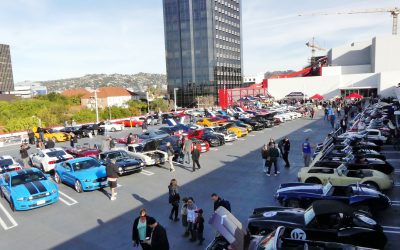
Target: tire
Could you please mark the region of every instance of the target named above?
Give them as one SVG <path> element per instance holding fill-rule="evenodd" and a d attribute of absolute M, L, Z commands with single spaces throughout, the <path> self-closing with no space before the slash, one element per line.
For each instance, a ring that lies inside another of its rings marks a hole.
<path fill-rule="evenodd" d="M 113 126 L 110 130 L 112 132 L 116 132 L 116 130 Z"/>
<path fill-rule="evenodd" d="M 54 179 L 57 184 L 61 184 L 62 180 L 61 182 L 61 178 L 57 172 L 55 172 L 54 177 Z"/>
<path fill-rule="evenodd" d="M 379 184 L 375 184 L 377 183 L 370 181 L 368 181 L 362 184 L 368 185 L 371 189 L 377 190 L 375 191 L 380 191 L 380 189 L 378 185 Z"/>
<path fill-rule="evenodd" d="M 297 199 L 290 199 L 286 201 L 285 202 L 285 207 L 289 207 L 298 208 L 300 207 L 300 201 Z"/>
<path fill-rule="evenodd" d="M 307 179 L 306 178 L 305 183 L 323 184 L 322 183 L 318 178 L 314 177 L 311 177 Z"/>
<path fill-rule="evenodd" d="M 82 193 L 83 192 L 82 187 L 82 186 L 79 180 L 76 180 L 75 183 L 74 188 L 77 193 Z"/>
<path fill-rule="evenodd" d="M 43 172 L 45 173 L 44 168 L 42 164 L 41 163 L 39 169 Z"/>

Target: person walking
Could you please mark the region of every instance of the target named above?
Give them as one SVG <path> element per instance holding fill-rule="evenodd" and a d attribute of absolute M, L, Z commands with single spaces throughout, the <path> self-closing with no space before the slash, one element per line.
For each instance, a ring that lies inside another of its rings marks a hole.
<path fill-rule="evenodd" d="M 313 107 L 312 106 L 310 111 L 311 119 L 313 119 L 315 114 L 315 111 Z"/>
<path fill-rule="evenodd" d="M 77 140 L 76 135 L 72 132 L 69 133 L 70 137 L 70 145 L 73 149 L 74 148 L 76 143 L 77 143 Z"/>
<path fill-rule="evenodd" d="M 172 206 L 169 218 L 170 220 L 179 221 L 178 215 L 179 209 L 180 196 L 179 194 L 177 181 L 176 179 L 172 179 L 168 187 L 169 193 L 169 202 L 171 205 Z M 174 219 L 173 217 L 174 214 Z"/>
<path fill-rule="evenodd" d="M 147 121 L 147 117 L 143 120 L 142 127 L 142 132 L 146 132 L 148 127 Z"/>
<path fill-rule="evenodd" d="M 110 141 L 108 136 L 107 138 L 102 141 L 102 151 L 105 152 L 110 150 Z"/>
<path fill-rule="evenodd" d="M 111 159 L 107 162 L 106 167 L 107 180 L 108 180 L 111 193 L 110 199 L 111 201 L 116 200 L 116 196 L 117 194 L 116 189 L 117 185 L 118 173 L 118 167 L 116 164 L 116 158 L 112 158 L 114 159 Z"/>
<path fill-rule="evenodd" d="M 305 167 L 308 167 L 310 163 L 311 159 L 312 150 L 311 148 L 311 144 L 309 142 L 309 138 L 306 138 L 304 142 L 302 144 L 302 150 L 304 162 Z"/>
<path fill-rule="evenodd" d="M 55 143 L 52 139 L 46 138 L 45 149 L 50 149 L 55 147 Z"/>
<path fill-rule="evenodd" d="M 269 149 L 268 151 L 268 155 L 269 161 L 267 173 L 266 175 L 269 176 L 271 171 L 272 165 L 274 165 L 274 169 L 275 175 L 276 176 L 280 173 L 278 170 L 278 165 L 279 151 L 274 142 Z"/>
<path fill-rule="evenodd" d="M 190 161 L 192 149 L 193 145 L 192 140 L 189 139 L 187 135 L 185 135 L 184 138 L 183 146 L 184 160 L 185 163 L 189 164 L 192 162 Z"/>
<path fill-rule="evenodd" d="M 30 168 L 29 162 L 29 158 L 28 151 L 30 148 L 30 146 L 28 144 L 24 143 L 22 145 L 21 143 L 20 150 L 20 154 L 23 164 L 24 168 Z"/>
<path fill-rule="evenodd" d="M 193 167 L 192 172 L 195 172 L 195 165 L 197 165 L 198 169 L 202 169 L 201 168 L 199 161 L 200 155 L 200 151 L 196 148 L 198 147 L 193 147 L 192 154 L 191 153 L 193 163 Z"/>
<path fill-rule="evenodd" d="M 37 128 L 37 132 L 39 135 L 39 137 L 42 141 L 43 143 L 44 139 L 44 129 L 40 127 Z"/>
<path fill-rule="evenodd" d="M 345 133 L 347 129 L 347 116 L 345 116 L 345 117 L 341 119 L 340 124 L 340 128 L 341 126 L 342 133 Z"/>
<path fill-rule="evenodd" d="M 169 244 L 167 234 L 165 228 L 160 225 L 153 217 L 148 218 L 148 223 L 151 229 L 152 229 L 151 236 L 149 240 L 146 240 L 143 242 L 151 246 L 150 250 L 169 250 Z"/>
<path fill-rule="evenodd" d="M 174 150 L 171 143 L 169 142 L 167 142 L 167 148 L 168 160 L 170 167 L 170 172 L 174 172 L 175 170 L 173 163 L 174 151 Z"/>
<path fill-rule="evenodd" d="M 189 197 L 187 203 L 187 214 L 188 230 L 190 237 L 190 241 L 192 242 L 196 241 L 196 233 L 194 227 L 194 225 L 196 217 L 195 212 L 197 209 L 197 207 L 192 197 Z"/>
<path fill-rule="evenodd" d="M 132 143 L 133 134 L 131 133 L 130 133 L 127 138 L 126 146 L 127 145 L 128 145 Z"/>
<path fill-rule="evenodd" d="M 150 250 L 152 249 L 150 245 L 143 242 L 147 239 L 145 238 L 150 238 L 152 230 L 150 226 L 148 221 L 150 217 L 147 214 L 147 212 L 145 208 L 141 208 L 143 209 L 140 209 L 139 215 L 134 221 L 132 229 L 132 239 L 133 245 L 134 247 L 138 247 L 140 243 L 143 250 Z"/>
<path fill-rule="evenodd" d="M 182 226 L 183 226 L 185 230 L 183 236 L 184 237 L 188 237 L 189 235 L 188 227 L 187 214 L 187 206 L 188 198 L 186 197 L 185 196 L 182 200 L 183 204 L 181 210 L 181 216 Z"/>
<path fill-rule="evenodd" d="M 116 145 L 115 141 L 114 140 L 110 135 L 109 137 L 109 145 L 110 143 L 109 147 L 110 149 L 114 149 Z"/>
<path fill-rule="evenodd" d="M 215 211 L 221 206 L 228 210 L 230 213 L 231 211 L 231 205 L 229 201 L 225 200 L 220 197 L 215 193 L 211 194 L 211 196 L 213 203 L 214 212 Z"/>
<path fill-rule="evenodd" d="M 35 136 L 34 132 L 30 129 L 28 129 L 27 135 L 28 133 L 29 143 L 30 145 L 34 145 L 35 143 Z"/>
<path fill-rule="evenodd" d="M 263 172 L 266 173 L 267 171 L 269 161 L 268 156 L 268 145 L 266 144 L 265 143 L 261 150 L 261 155 L 263 160 L 264 158 L 264 163 Z"/>
<path fill-rule="evenodd" d="M 286 136 L 283 140 L 282 151 L 281 149 L 282 155 L 282 157 L 285 162 L 285 167 L 290 167 L 289 158 L 288 160 L 290 149 L 290 142 L 288 137 Z"/>
<path fill-rule="evenodd" d="M 333 114 L 329 116 L 330 118 L 330 123 L 332 128 L 334 129 L 335 126 L 336 116 L 337 115 Z"/>
<path fill-rule="evenodd" d="M 204 240 L 205 240 L 203 236 L 204 228 L 204 224 L 203 209 L 200 208 L 195 211 L 195 212 L 197 215 L 194 226 L 197 236 L 197 238 L 199 241 L 198 245 L 200 246 L 202 245 Z"/>

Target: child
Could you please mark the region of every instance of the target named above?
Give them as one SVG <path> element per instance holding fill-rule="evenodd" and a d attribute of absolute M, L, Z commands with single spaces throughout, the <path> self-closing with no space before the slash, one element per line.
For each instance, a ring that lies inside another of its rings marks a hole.
<path fill-rule="evenodd" d="M 183 203 L 181 210 L 181 214 L 182 224 L 185 229 L 185 231 L 183 235 L 184 237 L 188 237 L 189 235 L 188 227 L 187 216 L 187 203 L 188 199 L 189 198 L 185 197 L 182 199 Z"/>
<path fill-rule="evenodd" d="M 195 228 L 197 232 L 197 237 L 199 241 L 198 245 L 202 245 L 204 240 L 203 236 L 204 226 L 203 210 L 200 208 L 196 210 L 197 216 L 195 222 Z"/>

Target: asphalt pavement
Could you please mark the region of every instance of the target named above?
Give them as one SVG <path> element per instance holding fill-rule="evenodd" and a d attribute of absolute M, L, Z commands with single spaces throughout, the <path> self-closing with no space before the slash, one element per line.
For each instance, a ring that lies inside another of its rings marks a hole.
<path fill-rule="evenodd" d="M 181 197 L 192 196 L 197 206 L 203 208 L 206 223 L 213 211 L 210 195 L 215 192 L 231 203 L 233 214 L 246 226 L 246 222 L 253 209 L 257 207 L 278 205 L 272 197 L 280 183 L 297 181 L 297 172 L 302 165 L 301 144 L 306 137 L 310 138 L 311 143 L 320 143 L 330 131 L 330 125 L 322 119 L 297 119 L 273 128 L 252 132 L 246 137 L 217 148 L 212 148 L 210 152 L 201 155 L 200 161 L 202 170 L 191 173 L 191 166 L 179 165 L 173 173 L 162 167 L 149 167 L 142 172 L 119 178 L 118 197 L 116 201 L 110 201 L 106 193 L 99 191 L 87 192 L 78 194 L 73 189 L 63 184 L 59 185 L 61 200 L 56 204 L 25 212 L 11 212 L 9 205 L 3 198 L 0 202 L 0 249 L 133 249 L 131 239 L 132 223 L 139 213 L 140 208 L 145 207 L 150 215 L 154 217 L 167 229 L 171 250 L 204 249 L 216 233 L 206 224 L 204 235 L 206 239 L 203 246 L 198 246 L 182 236 L 183 228 L 180 222 L 172 222 L 168 219 L 170 208 L 168 201 L 168 186 L 170 179 L 177 178 L 180 189 Z M 380 223 L 385 226 L 389 240 L 387 249 L 400 249 L 399 237 L 400 231 L 399 207 L 400 194 L 399 187 L 400 155 L 389 146 L 385 146 L 384 152 L 396 169 L 395 177 L 397 186 L 388 193 L 394 202 L 394 206 L 378 216 Z M 263 163 L 260 152 L 261 146 L 272 138 L 277 140 L 287 135 L 291 142 L 291 151 L 289 156 L 291 168 L 284 168 L 284 162 L 280 161 L 280 175 L 267 177 L 262 170 Z M 18 146 L 0 149 L 0 155 L 9 154 L 18 157 Z M 120 137 L 141 129 L 133 129 L 110 134 L 114 137 Z M 87 142 L 100 144 L 103 137 L 80 140 L 79 144 Z M 67 145 L 68 143 L 56 144 Z"/>

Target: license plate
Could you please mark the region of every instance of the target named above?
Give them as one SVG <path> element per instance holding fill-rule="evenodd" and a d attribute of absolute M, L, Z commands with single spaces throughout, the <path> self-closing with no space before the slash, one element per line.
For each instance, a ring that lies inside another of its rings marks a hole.
<path fill-rule="evenodd" d="M 107 185 L 108 182 L 106 181 L 102 182 L 101 181 L 101 185 L 104 185 L 102 186 Z"/>
<path fill-rule="evenodd" d="M 37 205 L 41 205 L 45 204 L 45 200 L 41 200 L 37 202 Z"/>

